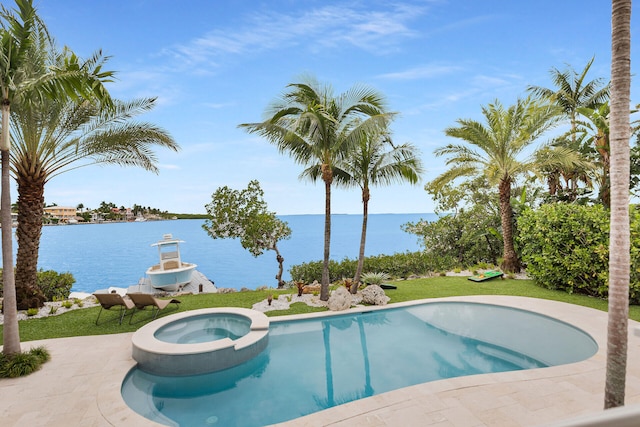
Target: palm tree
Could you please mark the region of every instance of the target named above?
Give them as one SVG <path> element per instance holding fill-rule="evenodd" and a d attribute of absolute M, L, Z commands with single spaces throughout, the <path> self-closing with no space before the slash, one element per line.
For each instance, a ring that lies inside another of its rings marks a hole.
<path fill-rule="evenodd" d="M 362 192 L 363 214 L 362 228 L 358 262 L 356 271 L 351 289 L 352 293 L 356 294 L 363 268 L 368 218 L 368 205 L 370 198 L 370 185 L 387 185 L 404 180 L 416 185 L 423 170 L 421 162 L 417 154 L 417 148 L 410 143 L 395 146 L 386 130 L 377 129 L 369 133 L 362 135 L 358 145 L 352 153 L 337 165 L 336 182 L 345 186 L 359 186 Z"/>
<path fill-rule="evenodd" d="M 627 356 L 630 262 L 629 196 L 630 152 L 629 144 L 630 136 L 630 119 L 629 115 L 630 95 L 630 53 L 631 33 L 630 28 L 631 0 L 612 0 L 612 54 L 611 77 L 610 128 L 610 171 L 611 193 L 609 266 L 609 295 L 607 353 L 607 361 L 604 408 L 624 406 Z"/>
<path fill-rule="evenodd" d="M 481 109 L 486 120 L 486 125 L 470 119 L 457 119 L 458 127 L 450 127 L 445 130 L 446 135 L 461 139 L 472 146 L 457 144 L 450 144 L 434 151 L 435 156 L 448 155 L 447 165 L 454 166 L 436 178 L 431 185 L 439 188 L 461 177 L 473 177 L 484 174 L 490 182 L 498 184 L 502 233 L 504 246 L 502 269 L 508 272 L 516 272 L 520 270 L 520 262 L 514 248 L 511 197 L 511 185 L 519 174 L 536 170 L 540 166 L 535 163 L 535 156 L 522 160 L 517 159 L 541 134 L 556 124 L 559 119 L 558 110 L 554 105 L 536 102 L 530 98 L 516 100 L 516 104 L 506 109 L 497 101 Z"/>
<path fill-rule="evenodd" d="M 111 72 L 102 72 L 99 68 L 95 74 L 82 66 L 75 55 L 69 55 L 61 68 L 43 70 L 37 74 L 30 73 L 27 67 L 32 59 L 33 48 L 37 43 L 45 44 L 50 41 L 46 28 L 38 16 L 31 0 L 16 0 L 17 10 L 9 10 L 3 5 L 0 10 L 0 86 L 2 121 L 2 137 L 0 143 L 1 171 L 0 223 L 2 227 L 4 336 L 3 341 L 3 351 L 5 355 L 13 355 L 20 352 L 20 344 L 18 328 L 11 232 L 10 163 L 10 150 L 11 146 L 9 121 L 12 105 L 16 102 L 20 102 L 23 94 L 28 91 L 39 96 L 37 98 L 53 97 L 60 93 L 66 93 L 76 97 L 87 98 L 94 97 L 106 103 L 111 101 L 103 84 L 111 79 Z"/>
<path fill-rule="evenodd" d="M 554 67 L 550 72 L 555 89 L 533 86 L 528 86 L 527 90 L 540 99 L 546 100 L 559 107 L 568 118 L 570 122 L 570 139 L 566 144 L 576 149 L 576 133 L 578 109 L 584 107 L 593 109 L 598 108 L 600 104 L 607 101 L 609 96 L 609 86 L 603 86 L 603 80 L 599 78 L 585 83 L 586 76 L 595 58 L 592 58 L 579 74 L 570 66 L 564 72 Z M 575 199 L 579 179 L 584 176 L 579 171 L 563 170 L 547 170 L 550 193 L 551 197 L 555 195 L 554 191 L 561 175 L 565 177 L 571 199 Z"/>
<path fill-rule="evenodd" d="M 32 296 L 31 284 L 35 283 L 42 223 L 45 185 L 54 177 L 71 170 L 95 164 L 115 164 L 125 166 L 138 166 L 157 173 L 157 161 L 152 146 L 164 147 L 177 151 L 179 147 L 167 132 L 152 124 L 133 121 L 132 118 L 153 108 L 156 99 L 140 99 L 129 102 L 114 101 L 114 108 L 103 108 L 101 104 L 85 101 L 77 101 L 69 97 L 60 97 L 55 100 L 44 99 L 40 101 L 20 104 L 12 112 L 13 129 L 15 145 L 11 155 L 13 170 L 18 186 L 18 226 L 16 230 L 18 245 L 16 268 L 16 286 L 18 294 L 18 307 L 26 309 L 39 303 Z"/>
<path fill-rule="evenodd" d="M 576 132 L 580 134 L 582 140 L 584 141 L 582 149 L 586 157 L 593 158 L 596 152 L 598 157 L 594 159 L 594 164 L 598 164 L 598 171 L 595 177 L 599 187 L 599 198 L 602 204 L 608 209 L 610 206 L 610 177 L 609 116 L 610 110 L 608 101 L 602 104 L 596 109 L 581 107 L 576 110 L 588 120 L 578 120 Z"/>
<path fill-rule="evenodd" d="M 358 143 L 362 134 L 379 126 L 385 125 L 392 115 L 385 111 L 385 103 L 382 95 L 371 89 L 361 86 L 356 86 L 336 97 L 330 85 L 322 85 L 312 78 L 306 78 L 303 82 L 290 84 L 287 91 L 266 110 L 267 119 L 260 123 L 250 123 L 238 125 L 251 133 L 256 133 L 264 137 L 277 146 L 280 152 L 288 152 L 295 161 L 308 167 L 301 173 L 300 177 L 309 179 L 314 182 L 321 178 L 325 186 L 325 211 L 323 268 L 320 299 L 326 301 L 329 296 L 329 268 L 331 224 L 331 191 L 335 164 L 348 155 Z"/>

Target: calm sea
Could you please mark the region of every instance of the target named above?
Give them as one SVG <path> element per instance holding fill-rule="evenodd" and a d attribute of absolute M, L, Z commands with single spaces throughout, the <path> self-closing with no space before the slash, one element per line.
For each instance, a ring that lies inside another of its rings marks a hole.
<path fill-rule="evenodd" d="M 256 258 L 242 248 L 238 240 L 228 239 L 211 239 L 202 228 L 203 220 L 175 220 L 132 223 L 94 224 L 43 227 L 38 268 L 72 273 L 76 280 L 73 291 L 90 292 L 112 286 L 125 287 L 136 284 L 149 266 L 158 262 L 157 248 L 149 246 L 168 232 L 185 241 L 181 246 L 182 260 L 198 264 L 197 269 L 218 286 L 239 289 L 243 287 L 254 289 L 260 286 L 276 286 L 277 264 L 274 251 L 268 251 Z M 284 280 L 290 280 L 289 268 L 293 265 L 322 259 L 324 215 L 292 215 L 279 217 L 288 223 L 292 231 L 292 236 L 278 245 L 285 262 Z M 392 254 L 420 250 L 417 236 L 404 232 L 401 228 L 402 224 L 417 221 L 422 218 L 431 220 L 435 218 L 434 214 L 377 214 L 369 216 L 366 255 Z M 362 215 L 332 215 L 331 258 L 338 261 L 347 258 L 357 259 L 359 246 Z"/>

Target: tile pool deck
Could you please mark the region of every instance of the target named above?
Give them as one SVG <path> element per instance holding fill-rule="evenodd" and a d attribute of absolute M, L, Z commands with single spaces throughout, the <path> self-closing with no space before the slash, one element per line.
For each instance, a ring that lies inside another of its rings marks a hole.
<path fill-rule="evenodd" d="M 597 354 L 585 361 L 567 365 L 531 370 L 470 376 L 421 384 L 363 399 L 280 424 L 281 427 L 347 426 L 352 427 L 397 426 L 450 426 L 461 427 L 484 426 L 541 426 L 583 415 L 600 413 L 602 409 L 605 373 L 607 313 L 592 309 L 551 301 L 517 297 L 495 296 L 476 296 L 437 299 L 431 301 L 468 301 L 503 305 L 525 309 L 551 316 L 579 327 L 591 335 L 599 345 Z M 122 334 L 55 339 L 23 343 L 23 348 L 45 344 L 53 357 L 41 370 L 25 378 L 0 380 L 0 422 L 4 427 L 43 426 L 57 427 L 80 426 L 159 426 L 129 409 L 120 395 L 120 386 L 125 375 L 136 363 L 131 357 L 131 333 Z M 640 336 L 633 334 L 640 324 L 630 320 L 626 400 L 627 406 L 640 404 Z"/>

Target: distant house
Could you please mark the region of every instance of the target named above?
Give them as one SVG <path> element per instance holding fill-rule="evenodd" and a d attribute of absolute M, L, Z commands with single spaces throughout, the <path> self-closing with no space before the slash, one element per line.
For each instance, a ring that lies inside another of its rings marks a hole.
<path fill-rule="evenodd" d="M 70 219 L 76 219 L 76 207 L 52 206 L 43 208 L 46 215 L 52 218 L 57 219 L 62 223 L 68 223 Z"/>

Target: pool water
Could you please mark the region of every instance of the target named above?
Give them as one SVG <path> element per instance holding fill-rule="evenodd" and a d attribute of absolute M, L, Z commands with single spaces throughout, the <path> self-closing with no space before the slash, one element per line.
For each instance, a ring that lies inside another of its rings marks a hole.
<path fill-rule="evenodd" d="M 127 404 L 138 413 L 161 424 L 187 426 L 234 426 L 243 427 L 262 426 L 285 421 L 358 399 L 421 383 L 459 376 L 537 368 L 581 361 L 595 354 L 598 346 L 591 337 L 575 327 L 548 317 L 517 309 L 474 303 L 439 302 L 362 313 L 292 321 L 271 321 L 268 347 L 257 357 L 245 363 L 223 371 L 198 376 L 166 377 L 149 374 L 134 368 L 123 382 L 122 395 Z"/>
<path fill-rule="evenodd" d="M 217 340 L 224 338 L 229 338 L 235 340 L 247 334 L 250 330 L 251 322 L 248 318 L 241 316 L 226 313 L 224 314 L 209 314 L 181 319 L 170 323 L 158 329 L 154 335 L 158 340 L 171 343 L 184 344 L 200 343 Z"/>

